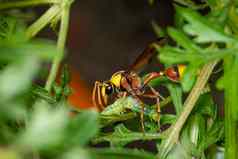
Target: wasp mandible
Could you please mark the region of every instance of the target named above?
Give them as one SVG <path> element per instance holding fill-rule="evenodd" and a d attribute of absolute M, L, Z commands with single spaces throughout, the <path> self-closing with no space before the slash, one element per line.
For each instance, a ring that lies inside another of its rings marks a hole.
<path fill-rule="evenodd" d="M 142 131 L 144 131 L 144 104 L 140 98 L 150 98 L 156 100 L 157 111 L 159 116 L 160 112 L 160 96 L 159 92 L 149 85 L 147 84 L 154 79 L 163 76 L 167 77 L 170 81 L 178 82 L 182 75 L 184 71 L 185 65 L 178 65 L 168 68 L 163 71 L 156 72 L 152 72 L 146 75 L 145 79 L 143 79 L 139 76 L 137 72 L 140 68 L 149 63 L 151 59 L 156 52 L 155 48 L 152 46 L 155 44 L 162 46 L 166 44 L 167 40 L 168 39 L 162 38 L 155 42 L 147 46 L 144 50 L 139 56 L 133 64 L 128 70 L 122 70 L 117 72 L 113 74 L 109 80 L 101 82 L 97 81 L 95 82 L 92 97 L 93 104 L 101 111 L 108 105 L 108 100 L 112 95 L 116 95 L 117 98 L 124 97 L 130 95 L 136 99 L 140 103 L 141 107 L 141 115 L 140 113 Z M 146 86 L 150 91 L 150 93 L 146 92 L 145 90 Z M 159 117 L 158 119 L 159 122 Z"/>

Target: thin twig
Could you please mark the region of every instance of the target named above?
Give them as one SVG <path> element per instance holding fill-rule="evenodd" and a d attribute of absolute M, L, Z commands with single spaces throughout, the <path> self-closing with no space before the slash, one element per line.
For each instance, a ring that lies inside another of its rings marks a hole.
<path fill-rule="evenodd" d="M 58 53 L 53 60 L 53 62 L 47 81 L 45 87 L 46 90 L 50 91 L 53 83 L 56 77 L 59 66 L 62 59 L 64 55 L 64 52 L 67 35 L 69 22 L 69 15 L 71 3 L 74 2 L 71 0 L 66 0 L 62 1 L 63 5 L 62 3 L 61 22 L 59 36 L 57 44 Z"/>
<path fill-rule="evenodd" d="M 58 0 L 23 0 L 25 1 L 21 0 L 23 1 L 18 1 L 4 2 L 0 3 L 0 10 L 15 8 L 20 8 L 32 6 L 44 5 L 49 4 L 57 3 L 60 1 Z"/>
<path fill-rule="evenodd" d="M 171 150 L 173 146 L 178 140 L 180 132 L 189 115 L 194 107 L 208 80 L 214 68 L 218 61 L 214 61 L 207 64 L 202 68 L 195 84 L 192 90 L 186 100 L 184 104 L 184 106 L 183 110 L 181 114 L 174 125 L 171 127 L 171 131 L 168 136 L 167 138 L 161 146 L 162 149 L 161 150 L 159 154 L 160 158 L 160 159 L 164 159 L 167 155 L 170 150 Z"/>
<path fill-rule="evenodd" d="M 58 5 L 54 5 L 46 11 L 39 19 L 30 26 L 28 28 L 26 32 L 26 35 L 29 39 L 33 37 L 38 33 L 48 24 L 52 21 L 52 19 L 60 13 L 60 6 Z"/>

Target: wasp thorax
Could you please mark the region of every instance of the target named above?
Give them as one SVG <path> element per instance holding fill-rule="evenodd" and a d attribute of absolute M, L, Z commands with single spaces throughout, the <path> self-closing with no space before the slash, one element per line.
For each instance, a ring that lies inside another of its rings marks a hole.
<path fill-rule="evenodd" d="M 114 73 L 111 78 L 110 81 L 113 85 L 114 86 L 118 88 L 120 88 L 121 84 L 121 81 L 124 75 L 125 71 L 119 71 L 115 73 Z"/>

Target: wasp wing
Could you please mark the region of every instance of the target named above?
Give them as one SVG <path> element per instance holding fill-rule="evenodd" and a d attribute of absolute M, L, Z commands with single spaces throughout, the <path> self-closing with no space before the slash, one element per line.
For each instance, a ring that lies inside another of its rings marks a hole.
<path fill-rule="evenodd" d="M 164 44 L 168 41 L 167 40 L 166 38 L 159 38 L 158 40 L 148 45 L 141 54 L 137 57 L 135 61 L 129 68 L 130 72 L 131 71 L 139 72 L 143 67 L 149 63 L 150 63 L 153 58 L 152 57 L 156 56 L 156 50 L 153 45 L 156 44 L 160 46 L 166 45 Z"/>

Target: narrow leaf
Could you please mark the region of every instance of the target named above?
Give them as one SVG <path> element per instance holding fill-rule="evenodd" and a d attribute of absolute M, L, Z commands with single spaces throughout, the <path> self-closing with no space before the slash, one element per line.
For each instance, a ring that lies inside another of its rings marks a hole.
<path fill-rule="evenodd" d="M 103 141 L 107 141 L 111 143 L 111 145 L 116 146 L 124 146 L 124 145 L 133 141 L 140 140 L 147 140 L 160 139 L 164 136 L 162 134 L 156 133 L 147 133 L 137 132 L 133 132 L 129 130 L 122 124 L 121 124 L 116 127 L 114 132 L 110 134 L 107 134 L 103 136 L 98 137 L 93 140 L 94 143 L 98 143 Z"/>
<path fill-rule="evenodd" d="M 200 51 L 201 48 L 200 48 L 188 37 L 182 32 L 174 28 L 170 27 L 168 29 L 168 34 L 175 40 L 177 44 L 188 50 L 189 50 L 195 53 L 199 51 Z"/>
<path fill-rule="evenodd" d="M 223 42 L 228 43 L 238 41 L 231 37 L 231 36 L 224 33 L 223 28 L 220 28 L 219 24 L 212 23 L 208 21 L 205 17 L 203 17 L 196 12 L 190 9 L 177 6 L 176 9 L 178 13 L 186 19 L 186 20 L 190 23 L 184 26 L 184 31 L 193 36 L 196 36 L 195 41 L 199 42 L 200 43 L 204 43 L 213 41 L 216 42 Z"/>
<path fill-rule="evenodd" d="M 170 95 L 171 95 L 174 106 L 175 107 L 176 115 L 179 115 L 181 112 L 183 107 L 182 100 L 182 90 L 180 86 L 178 85 L 169 83 L 168 85 L 167 83 L 167 88 L 169 89 Z"/>

